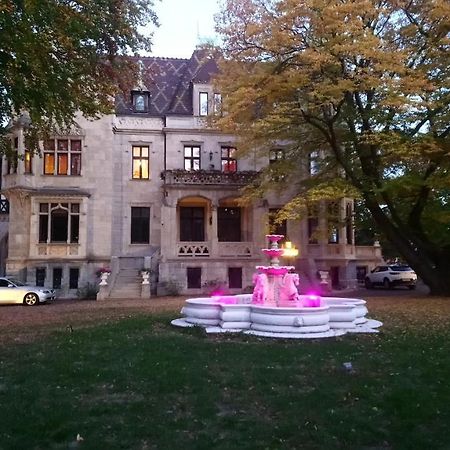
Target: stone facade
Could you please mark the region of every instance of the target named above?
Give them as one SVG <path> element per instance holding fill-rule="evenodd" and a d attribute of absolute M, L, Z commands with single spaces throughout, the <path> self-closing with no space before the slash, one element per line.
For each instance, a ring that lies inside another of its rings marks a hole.
<path fill-rule="evenodd" d="M 190 60 L 144 58 L 144 65 L 152 68 L 153 81 L 144 78 L 142 90 L 148 97 L 148 107 L 143 111 L 134 110 L 131 99 L 118 99 L 116 113 L 91 122 L 78 116 L 75 125 L 69 133 L 55 135 L 54 173 L 50 175 L 52 157 L 45 157 L 45 144 L 40 155 L 27 159 L 23 140 L 25 123 L 19 121 L 9 130 L 20 156 L 16 165 L 2 161 L 2 191 L 9 201 L 9 232 L 2 235 L 0 245 L 9 245 L 5 271 L 34 284 L 38 282 L 58 288 L 61 296 L 73 297 L 78 286 L 98 282 L 96 272 L 102 267 L 110 267 L 112 280 L 123 270 L 152 269 L 151 288 L 163 294 L 177 283 L 183 293 L 200 294 L 203 284 L 217 280 L 234 292 L 251 285 L 255 266 L 265 262 L 259 249 L 266 246 L 265 239 L 269 209 L 282 207 L 287 198 L 272 196 L 251 206 L 241 207 L 238 202 L 241 188 L 268 162 L 250 158 L 237 160 L 237 172 L 224 171 L 223 148 L 233 148 L 234 138 L 207 128 L 200 112 L 200 93 L 207 93 L 211 107 L 215 95 L 209 82 L 215 66 L 195 53 Z M 356 282 L 357 270 L 374 266 L 380 259 L 380 249 L 376 247 L 357 247 L 345 228 L 340 229 L 340 241 L 330 245 L 326 239 L 310 245 L 307 222 L 288 221 L 287 235 L 299 248 L 300 256 L 293 262 L 312 284 L 318 270 L 331 270 L 335 284 L 348 285 Z M 199 170 L 185 171 L 187 149 L 199 149 Z M 344 198 L 341 202 L 342 215 L 353 200 Z M 81 155 L 81 169 L 77 166 L 78 156 L 73 156 L 72 147 Z M 240 229 L 223 233 L 227 223 Z M 64 159 L 64 144 L 70 147 L 68 159 Z M 139 166 L 142 161 L 149 166 L 148 173 Z M 143 222 L 149 230 L 135 230 Z M 133 153 L 147 152 L 142 160 Z M 239 213 L 239 224 L 231 217 Z M 141 219 L 132 214 L 145 214 Z M 142 178 L 136 175 L 142 169 Z M 191 228 L 202 227 L 201 232 Z M 201 236 L 197 242 L 192 236 Z"/>

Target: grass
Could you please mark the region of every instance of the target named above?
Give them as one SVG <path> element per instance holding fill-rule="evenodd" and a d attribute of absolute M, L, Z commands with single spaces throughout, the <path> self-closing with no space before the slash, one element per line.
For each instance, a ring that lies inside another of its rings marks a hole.
<path fill-rule="evenodd" d="M 115 322 L 56 330 L 29 343 L 3 345 L 0 350 L 0 449 L 204 449 L 450 449 L 448 426 L 450 422 L 450 300 L 392 299 L 388 302 L 374 298 L 370 308 L 372 317 L 386 321 L 380 335 L 347 335 L 336 339 L 305 341 L 270 340 L 241 336 L 211 336 L 198 329 L 184 330 L 173 328 L 168 324 L 174 313 L 126 318 Z M 343 369 L 343 362 L 352 362 L 353 371 Z M 74 441 L 78 433 L 85 439 L 80 442 Z"/>

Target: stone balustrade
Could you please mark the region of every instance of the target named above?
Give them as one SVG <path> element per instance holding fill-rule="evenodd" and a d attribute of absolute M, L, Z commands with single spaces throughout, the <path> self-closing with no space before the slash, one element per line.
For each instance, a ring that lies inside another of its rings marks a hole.
<path fill-rule="evenodd" d="M 193 171 L 179 170 L 167 170 L 162 172 L 161 176 L 165 181 L 166 186 L 175 185 L 218 185 L 241 186 L 248 184 L 257 176 L 258 172 L 254 171 L 240 171 L 229 173 L 214 170 L 210 171 L 204 170 Z"/>

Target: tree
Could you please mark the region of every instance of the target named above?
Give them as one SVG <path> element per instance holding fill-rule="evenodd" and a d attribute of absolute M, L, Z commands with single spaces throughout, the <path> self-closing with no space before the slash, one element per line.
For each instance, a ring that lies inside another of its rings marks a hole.
<path fill-rule="evenodd" d="M 34 144 L 39 135 L 56 127 L 65 128 L 71 125 L 76 112 L 81 111 L 86 117 L 93 118 L 99 114 L 111 112 L 113 104 L 112 100 L 120 87 L 133 81 L 135 70 L 133 60 L 127 56 L 138 51 L 150 49 L 150 39 L 139 32 L 138 27 L 151 23 L 157 26 L 156 17 L 152 9 L 153 2 L 147 0 L 2 0 L 0 8 L 0 150 L 3 154 L 10 149 L 9 140 L 4 137 L 8 120 L 14 115 L 26 111 L 31 120 L 29 136 Z"/>
<path fill-rule="evenodd" d="M 222 92 L 224 115 L 216 122 L 222 129 L 239 135 L 242 150 L 257 149 L 265 154 L 280 141 L 286 142 L 291 174 L 299 172 L 299 162 L 314 150 L 324 151 L 325 156 L 317 174 L 297 183 L 297 195 L 286 208 L 302 213 L 308 201 L 351 194 L 360 197 L 370 212 L 377 228 L 413 268 L 436 295 L 450 295 L 450 150 L 449 146 L 450 54 L 450 4 L 445 0 L 228 0 L 217 21 L 224 43 L 223 75 L 217 80 Z M 263 175 L 260 186 L 272 186 Z"/>

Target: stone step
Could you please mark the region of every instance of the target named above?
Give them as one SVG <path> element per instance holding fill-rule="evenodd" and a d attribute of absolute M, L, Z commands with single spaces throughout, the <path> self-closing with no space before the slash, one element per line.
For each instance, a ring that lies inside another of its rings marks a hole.
<path fill-rule="evenodd" d="M 110 294 L 109 298 L 114 299 L 132 299 L 141 298 L 140 292 L 139 294 Z"/>
<path fill-rule="evenodd" d="M 141 291 L 141 287 L 117 287 L 119 288 L 114 288 L 110 291 L 113 292 L 139 292 Z"/>

